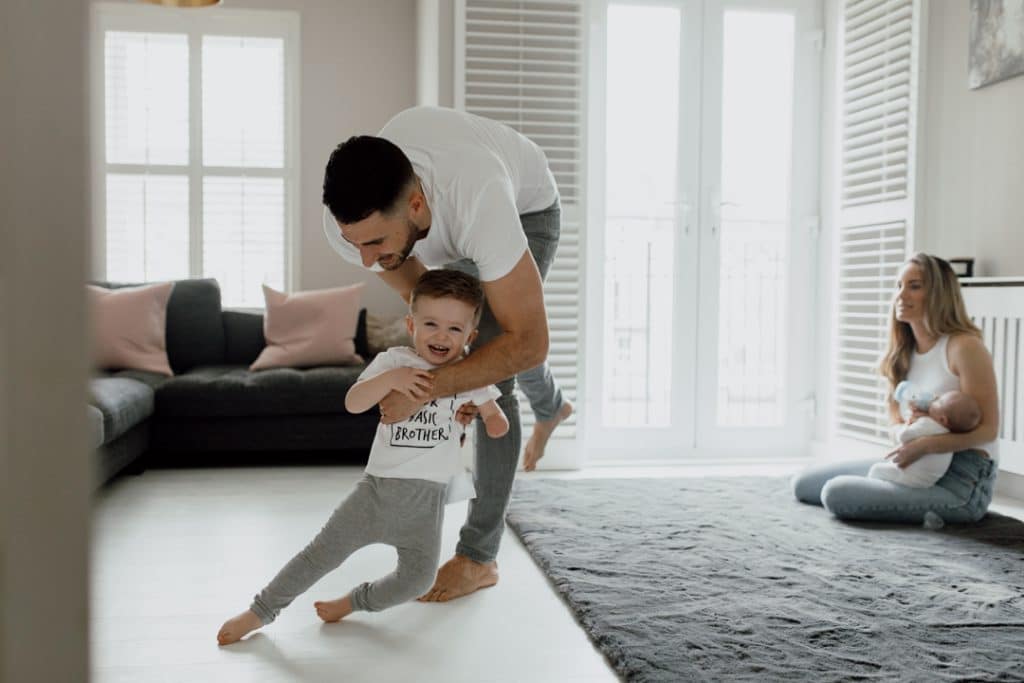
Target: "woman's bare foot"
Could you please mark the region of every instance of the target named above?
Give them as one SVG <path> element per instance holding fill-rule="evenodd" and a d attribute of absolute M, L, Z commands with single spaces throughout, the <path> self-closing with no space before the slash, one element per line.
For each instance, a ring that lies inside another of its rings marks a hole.
<path fill-rule="evenodd" d="M 217 635 L 218 644 L 222 646 L 231 644 L 236 642 L 252 631 L 261 627 L 262 623 L 257 615 L 252 610 L 247 610 L 224 623 Z"/>
<path fill-rule="evenodd" d="M 524 471 L 534 471 L 538 462 L 544 455 L 546 445 L 555 428 L 572 414 L 573 406 L 569 401 L 565 401 L 554 418 L 546 421 L 536 421 L 531 436 L 524 450 Z"/>
<path fill-rule="evenodd" d="M 337 622 L 352 613 L 353 609 L 350 596 L 346 595 L 345 597 L 335 600 L 329 601 L 317 601 L 313 603 L 318 615 L 324 622 L 329 623 Z"/>
<path fill-rule="evenodd" d="M 497 562 L 479 563 L 457 553 L 453 558 L 444 564 L 439 570 L 433 586 L 426 594 L 417 599 L 422 602 L 445 602 L 496 584 L 498 580 Z"/>

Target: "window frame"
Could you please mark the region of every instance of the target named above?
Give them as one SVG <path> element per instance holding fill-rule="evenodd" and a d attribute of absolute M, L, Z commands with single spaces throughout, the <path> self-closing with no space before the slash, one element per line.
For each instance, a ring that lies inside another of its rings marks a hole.
<path fill-rule="evenodd" d="M 298 129 L 299 99 L 300 17 L 295 11 L 216 8 L 197 10 L 102 2 L 93 5 L 90 20 L 90 108 L 92 231 L 91 272 L 96 279 L 107 279 L 106 246 L 106 178 L 108 173 L 151 173 L 157 175 L 186 175 L 189 180 L 189 271 L 185 278 L 203 278 L 203 178 L 231 176 L 283 178 L 284 187 L 283 267 L 285 291 L 293 291 L 299 267 L 298 248 L 300 162 Z M 113 164 L 106 161 L 105 76 L 105 35 L 107 31 L 186 34 L 189 38 L 189 157 L 186 165 L 136 164 Z M 282 168 L 204 166 L 202 156 L 202 39 L 203 35 L 279 38 L 284 41 L 284 155 Z M 244 308 L 262 311 L 261 306 Z"/>

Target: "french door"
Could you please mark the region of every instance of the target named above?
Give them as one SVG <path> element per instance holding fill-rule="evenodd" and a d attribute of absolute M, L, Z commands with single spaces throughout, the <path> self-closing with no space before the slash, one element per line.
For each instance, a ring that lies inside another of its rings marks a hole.
<path fill-rule="evenodd" d="M 622 0 L 596 6 L 590 18 L 590 122 L 588 235 L 587 410 L 584 432 L 589 457 L 631 461 L 713 455 L 797 455 L 808 443 L 813 415 L 813 259 L 817 234 L 819 65 L 821 58 L 820 8 L 810 0 L 667 0 L 659 3 Z"/>

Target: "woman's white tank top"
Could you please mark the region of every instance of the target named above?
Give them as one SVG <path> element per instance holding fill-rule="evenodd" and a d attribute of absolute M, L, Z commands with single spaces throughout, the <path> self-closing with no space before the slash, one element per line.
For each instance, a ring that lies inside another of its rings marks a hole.
<path fill-rule="evenodd" d="M 917 388 L 930 392 L 936 397 L 946 392 L 960 389 L 960 379 L 949 369 L 948 356 L 949 335 L 942 335 L 930 350 L 924 353 L 912 352 L 907 379 Z M 974 448 L 985 451 L 994 461 L 998 461 L 998 440 L 986 444 L 982 444 Z"/>

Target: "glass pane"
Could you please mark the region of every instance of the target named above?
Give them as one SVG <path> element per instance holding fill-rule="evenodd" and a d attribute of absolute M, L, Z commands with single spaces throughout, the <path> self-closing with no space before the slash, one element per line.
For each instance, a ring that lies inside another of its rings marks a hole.
<path fill-rule="evenodd" d="M 670 418 L 673 281 L 674 220 L 677 191 L 677 146 L 679 89 L 680 11 L 673 8 L 612 5 L 608 8 L 606 182 L 604 355 L 603 362 L 603 419 L 606 426 L 629 427 L 668 426 Z"/>
<path fill-rule="evenodd" d="M 147 282 L 189 278 L 189 182 L 186 176 L 171 176 L 108 174 L 106 180 L 106 276 L 108 280 L 122 282 Z"/>
<path fill-rule="evenodd" d="M 645 216 L 672 217 L 677 194 L 677 158 L 679 87 L 680 13 L 678 9 L 625 5 L 612 5 L 608 8 L 606 125 L 607 215 L 633 215 L 640 209 Z"/>
<path fill-rule="evenodd" d="M 728 10 L 724 16 L 722 130 L 721 229 L 719 283 L 719 332 L 717 421 L 720 426 L 749 427 L 779 426 L 783 421 L 786 332 L 787 240 L 790 217 L 793 75 L 794 63 L 794 18 L 790 14 Z"/>
<path fill-rule="evenodd" d="M 606 226 L 605 293 L 605 344 L 603 364 L 603 420 L 605 425 L 621 427 L 668 426 L 670 421 L 672 359 L 671 355 L 673 283 L 672 272 L 673 222 L 620 218 L 609 218 Z"/>
<path fill-rule="evenodd" d="M 261 307 L 265 304 L 261 287 L 264 283 L 278 290 L 284 290 L 284 236 L 285 232 L 284 181 L 280 178 L 227 177 L 205 177 L 203 183 L 203 277 L 215 277 L 220 284 L 224 306 L 247 307 Z"/>
<path fill-rule="evenodd" d="M 247 38 L 232 36 L 204 36 L 202 41 L 203 153 L 203 164 L 210 166 L 281 168 L 284 164 L 284 41 L 279 38 Z"/>
<path fill-rule="evenodd" d="M 106 159 L 108 163 L 155 164 L 187 164 L 189 152 L 189 60 L 187 36 L 183 34 L 148 33 L 108 31 L 105 35 L 105 121 Z"/>

